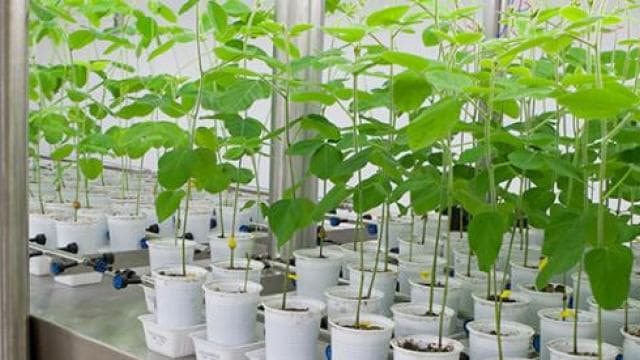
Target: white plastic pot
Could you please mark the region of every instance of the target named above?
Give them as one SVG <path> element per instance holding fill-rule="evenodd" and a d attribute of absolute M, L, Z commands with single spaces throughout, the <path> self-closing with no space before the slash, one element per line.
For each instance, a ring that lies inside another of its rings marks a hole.
<path fill-rule="evenodd" d="M 410 238 L 413 229 L 411 221 L 407 219 L 403 218 L 390 218 L 385 220 L 385 224 L 383 224 L 378 228 L 383 230 L 378 232 L 378 238 L 382 243 L 382 249 L 385 248 L 387 229 L 388 224 L 388 233 L 389 249 L 398 248 L 399 244 L 397 239 L 406 239 Z"/>
<path fill-rule="evenodd" d="M 41 234 L 45 236 L 46 240 L 45 246 L 49 248 L 55 248 L 57 243 L 56 232 L 56 223 L 55 219 L 52 215 L 48 214 L 33 213 L 29 213 L 29 238 L 33 238 L 38 235 Z"/>
<path fill-rule="evenodd" d="M 212 216 L 212 212 L 205 208 L 198 209 L 190 209 L 188 214 L 187 221 L 186 232 L 192 234 L 193 240 L 199 243 L 207 243 L 210 229 L 210 224 Z"/>
<path fill-rule="evenodd" d="M 325 308 L 325 304 L 317 300 L 298 297 L 289 297 L 287 301 L 287 309 L 283 310 L 281 306 L 281 299 L 268 300 L 263 304 L 265 309 L 265 348 L 266 358 L 270 360 L 315 359 L 317 352 L 317 345 L 321 318 Z"/>
<path fill-rule="evenodd" d="M 320 248 L 314 248 L 310 249 L 300 249 L 293 252 L 295 259 L 295 270 L 298 278 L 296 281 L 296 291 L 299 296 L 311 298 L 322 301 L 326 300 L 324 293 L 326 289 L 338 284 L 339 277 L 342 264 L 343 253 L 328 249 L 323 249 L 323 257 L 319 258 L 320 252 Z"/>
<path fill-rule="evenodd" d="M 540 360 L 549 360 L 550 354 L 547 345 L 551 340 L 568 336 L 574 332 L 574 320 L 573 316 L 563 319 L 561 315 L 563 308 L 549 308 L 538 311 L 538 315 L 540 327 Z M 580 310 L 578 314 L 577 333 L 579 338 L 584 339 L 595 339 L 597 335 L 597 320 L 593 313 Z"/>
<path fill-rule="evenodd" d="M 624 339 L 623 335 L 620 332 L 620 328 L 624 326 L 625 320 L 625 312 L 624 307 L 616 310 L 602 310 L 602 328 L 604 341 L 615 346 L 622 346 Z M 629 324 L 636 324 L 640 323 L 640 301 L 633 299 L 628 299 L 628 318 Z M 589 311 L 597 314 L 598 306 L 593 297 L 588 300 L 589 307 Z"/>
<path fill-rule="evenodd" d="M 78 215 L 84 217 L 92 217 L 97 219 L 100 228 L 100 232 L 99 247 L 105 247 L 109 245 L 109 235 L 107 218 L 106 216 L 111 210 L 102 208 L 95 207 L 84 207 L 78 210 Z"/>
<path fill-rule="evenodd" d="M 69 219 L 56 221 L 56 233 L 57 247 L 63 247 L 71 243 L 76 243 L 78 246 L 78 254 L 96 254 L 101 247 L 103 238 L 103 229 L 102 225 L 98 219 L 91 217 L 79 216 L 77 220 Z"/>
<path fill-rule="evenodd" d="M 437 348 L 439 341 L 438 336 L 422 335 L 408 335 L 410 336 L 400 337 L 396 336 L 391 342 L 393 349 L 393 360 L 459 360 L 461 354 L 464 349 L 463 344 L 455 340 L 447 338 L 442 338 L 442 348 L 449 348 L 452 350 L 445 352 L 429 352 L 425 351 L 429 346 Z M 410 343 L 412 347 L 416 346 L 424 351 L 407 350 L 403 344 Z"/>
<path fill-rule="evenodd" d="M 425 304 L 429 302 L 431 292 L 430 285 L 421 280 L 413 279 L 408 280 L 411 288 L 410 293 L 412 303 Z M 448 278 L 448 286 L 447 301 L 446 305 L 457 313 L 459 310 L 460 300 L 462 293 L 462 286 L 460 282 L 454 278 Z M 444 286 L 437 286 L 433 288 L 433 302 L 436 303 L 441 304 L 444 297 Z M 437 285 L 444 285 L 446 280 L 444 276 L 437 276 L 436 281 Z"/>
<path fill-rule="evenodd" d="M 142 214 L 140 215 L 116 215 L 108 216 L 107 219 L 109 232 L 110 246 L 111 251 L 119 252 L 120 251 L 130 251 L 140 249 L 140 241 L 145 238 L 146 219 L 146 215 Z"/>
<path fill-rule="evenodd" d="M 361 324 L 365 323 L 369 326 L 374 326 L 378 328 L 374 329 L 357 329 L 352 327 L 355 323 L 355 315 L 350 315 L 333 319 L 329 321 L 329 325 L 331 333 L 331 356 L 332 360 L 388 360 L 389 345 L 394 327 L 394 323 L 389 319 L 379 315 L 365 314 L 361 314 L 360 319 Z"/>
<path fill-rule="evenodd" d="M 631 333 L 638 333 L 640 330 L 640 325 L 630 325 L 627 333 L 622 327 L 619 332 L 624 336 L 623 349 L 623 359 L 640 359 L 640 337 L 630 334 Z"/>
<path fill-rule="evenodd" d="M 356 312 L 358 304 L 358 295 L 359 289 L 351 286 L 335 286 L 325 290 L 325 294 L 327 301 L 327 313 L 329 320 L 340 316 L 353 314 Z M 372 289 L 371 296 L 362 300 L 361 305 L 361 313 L 380 314 L 382 306 L 383 294 L 382 292 L 376 289 Z M 363 289 L 363 295 L 366 297 L 368 289 Z"/>
<path fill-rule="evenodd" d="M 469 319 L 473 318 L 474 304 L 472 296 L 473 293 L 479 293 L 481 294 L 486 293 L 487 282 L 486 278 L 487 274 L 479 271 L 472 271 L 468 277 L 466 272 L 458 272 L 456 271 L 454 279 L 458 280 L 461 285 L 461 293 L 459 307 L 459 314 L 462 318 Z"/>
<path fill-rule="evenodd" d="M 230 259 L 230 250 L 228 246 L 228 241 L 230 234 L 228 232 L 224 238 L 219 234 L 210 234 L 209 239 L 210 253 L 212 262 L 217 262 Z M 236 233 L 235 236 L 237 245 L 234 251 L 235 258 L 245 258 L 245 254 L 253 255 L 255 244 L 255 237 L 249 233 Z"/>
<path fill-rule="evenodd" d="M 208 273 L 205 269 L 194 266 L 186 266 L 187 276 L 182 276 L 182 267 L 173 267 L 159 268 L 152 272 L 156 293 L 156 308 L 155 313 L 158 326 L 163 328 L 174 329 L 189 327 L 204 323 L 204 306 L 202 286 L 206 280 Z"/>
<path fill-rule="evenodd" d="M 561 338 L 550 341 L 547 345 L 550 352 L 550 360 L 595 360 L 600 358 L 598 356 L 580 355 L 573 355 L 573 341 L 569 338 Z M 583 353 L 598 353 L 598 344 L 596 340 L 586 339 L 578 339 L 578 352 Z M 602 343 L 602 356 L 601 360 L 614 360 L 619 355 L 619 351 L 616 347 L 606 343 Z"/>
<path fill-rule="evenodd" d="M 182 239 L 164 238 L 162 239 L 149 240 L 147 243 L 149 250 L 149 258 L 150 268 L 152 271 L 159 268 L 179 265 L 183 262 Z M 185 260 L 187 264 L 193 264 L 196 244 L 194 241 L 186 240 L 184 242 L 186 254 Z"/>
<path fill-rule="evenodd" d="M 194 354 L 195 350 L 190 334 L 204 330 L 205 324 L 201 324 L 193 326 L 181 328 L 171 329 L 158 325 L 155 315 L 151 314 L 144 314 L 137 318 L 142 322 L 144 331 L 146 345 L 148 349 L 169 358 L 182 358 Z"/>
<path fill-rule="evenodd" d="M 398 274 L 399 292 L 405 295 L 410 295 L 411 287 L 410 289 L 409 279 L 419 279 L 422 272 L 432 272 L 433 260 L 433 255 L 425 255 L 427 254 L 418 256 L 416 255 L 411 257 L 407 256 L 399 256 Z M 446 260 L 441 257 L 437 257 L 437 261 L 436 274 L 442 274 L 446 265 Z"/>
<path fill-rule="evenodd" d="M 515 300 L 515 302 L 501 302 L 501 318 L 504 320 L 516 322 L 524 324 L 528 324 L 530 319 L 529 310 L 531 300 L 526 295 L 518 293 L 513 293 L 510 297 L 511 300 Z M 477 293 L 473 294 L 474 304 L 474 319 L 478 320 L 485 319 L 495 319 L 495 301 L 487 300 L 485 293 Z"/>
<path fill-rule="evenodd" d="M 394 326 L 394 333 L 396 337 L 419 334 L 434 335 L 439 335 L 440 316 L 442 308 L 441 304 L 433 304 L 433 314 L 427 317 L 428 306 L 423 304 L 405 303 L 399 303 L 392 306 L 391 310 L 393 314 Z M 445 308 L 443 323 L 443 334 L 447 335 L 451 334 L 452 325 L 455 318 L 455 311 L 449 308 Z"/>
<path fill-rule="evenodd" d="M 358 243 L 347 243 L 340 246 L 344 256 L 342 262 L 343 262 L 342 269 L 342 277 L 348 280 L 350 279 L 349 266 L 353 264 L 360 264 L 360 248 L 361 244 Z M 372 241 L 365 241 L 362 245 L 364 252 L 364 263 L 374 262 L 378 246 L 376 239 Z M 381 252 L 380 256 L 381 260 L 384 256 Z M 354 244 L 357 246 L 357 250 L 354 250 Z"/>
<path fill-rule="evenodd" d="M 213 280 L 220 281 L 244 281 L 247 264 L 247 259 L 241 258 L 236 258 L 234 261 L 234 268 L 232 268 L 229 260 L 222 261 L 214 263 L 212 265 L 211 271 Z M 261 261 L 250 261 L 249 269 L 248 280 L 257 283 L 261 283 L 261 273 L 264 268 L 264 265 Z"/>
<path fill-rule="evenodd" d="M 496 334 L 495 319 L 486 319 L 482 320 L 475 320 L 466 324 L 469 331 L 469 353 L 470 360 L 481 360 L 499 355 L 498 350 L 498 338 Z M 527 357 L 531 343 L 531 339 L 534 334 L 534 330 L 530 326 L 508 321 L 501 321 L 501 335 L 503 355 L 514 357 Z"/>
<path fill-rule="evenodd" d="M 530 299 L 529 312 L 529 319 L 526 323 L 535 329 L 539 329 L 538 315 L 538 311 L 547 308 L 562 308 L 564 303 L 568 304 L 571 295 L 573 291 L 570 287 L 565 287 L 564 292 L 544 292 L 536 290 L 534 284 L 520 284 L 517 289 L 524 294 Z M 550 284 L 556 286 L 559 284 Z"/>
<path fill-rule="evenodd" d="M 518 260 L 510 261 L 510 270 L 511 288 L 514 289 L 518 288 L 519 285 L 523 285 L 535 283 L 539 270 L 535 263 L 533 262 L 526 267 Z"/>
<path fill-rule="evenodd" d="M 391 316 L 391 313 L 390 309 L 394 302 L 397 283 L 397 268 L 389 264 L 388 271 L 384 271 L 384 265 L 381 261 L 378 265 L 373 288 L 380 290 L 383 294 L 382 308 L 381 311 L 384 316 Z M 360 286 L 361 279 L 364 279 L 364 288 L 368 289 L 371 283 L 373 275 L 373 270 L 375 267 L 375 263 L 367 263 L 364 267 L 364 271 L 360 270 L 359 266 L 355 265 L 349 266 L 350 278 L 350 285 L 357 288 Z"/>
<path fill-rule="evenodd" d="M 398 241 L 399 251 L 399 255 L 407 257 L 412 256 L 418 256 L 432 254 L 436 251 L 435 240 L 431 238 L 425 238 L 425 242 L 422 244 L 422 237 L 414 235 L 413 241 L 411 238 L 399 238 Z M 441 241 L 439 245 L 442 245 L 437 250 L 438 256 L 442 254 L 443 241 Z"/>
<path fill-rule="evenodd" d="M 244 283 L 235 281 L 227 282 L 211 282 L 204 285 L 207 329 L 207 340 L 225 346 L 239 346 L 257 342 L 256 327 L 257 308 L 260 301 L 260 294 L 262 286 L 252 282 L 247 282 L 245 291 Z"/>
<path fill-rule="evenodd" d="M 465 244 L 465 246 L 460 246 L 452 250 L 453 255 L 454 269 L 456 273 L 465 273 L 469 270 L 474 271 L 478 271 L 478 261 L 476 256 L 474 255 L 469 256 L 469 252 L 468 245 Z M 470 261 L 470 266 L 468 265 Z"/>

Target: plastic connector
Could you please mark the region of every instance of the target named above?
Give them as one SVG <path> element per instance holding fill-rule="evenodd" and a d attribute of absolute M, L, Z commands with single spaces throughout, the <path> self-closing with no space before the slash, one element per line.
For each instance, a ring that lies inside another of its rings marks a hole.
<path fill-rule="evenodd" d="M 330 225 L 335 227 L 340 225 L 342 221 L 340 218 L 333 216 L 329 218 Z"/>
<path fill-rule="evenodd" d="M 139 245 L 140 249 L 147 249 L 149 248 L 148 244 L 148 240 L 147 238 L 143 238 L 139 240 Z"/>
<path fill-rule="evenodd" d="M 77 244 L 75 243 L 70 243 L 65 246 L 57 249 L 63 251 L 73 254 L 78 254 L 79 249 Z"/>
<path fill-rule="evenodd" d="M 185 233 L 183 237 L 184 239 L 189 240 L 194 240 L 194 237 L 192 233 Z"/>
<path fill-rule="evenodd" d="M 30 238 L 29 241 L 43 246 L 46 244 L 46 236 L 43 234 L 37 234 L 34 238 Z"/>
<path fill-rule="evenodd" d="M 141 284 L 141 278 L 132 270 L 127 269 L 125 270 L 117 271 L 114 276 L 112 282 L 112 286 L 117 290 L 126 289 L 129 285 L 136 284 Z"/>
<path fill-rule="evenodd" d="M 378 227 L 377 224 L 371 223 L 370 223 L 366 225 L 367 231 L 370 236 L 374 236 L 377 235 L 378 231 Z"/>
<path fill-rule="evenodd" d="M 238 230 L 239 232 L 243 233 L 247 233 L 251 232 L 251 230 L 249 226 L 247 225 L 241 225 Z"/>
<path fill-rule="evenodd" d="M 93 258 L 89 261 L 89 265 L 93 266 L 94 271 L 98 272 L 103 273 L 110 270 L 112 264 L 114 263 L 115 259 L 114 255 L 110 253 L 105 253 L 99 257 Z"/>
<path fill-rule="evenodd" d="M 77 266 L 79 264 L 76 262 L 69 262 L 57 261 L 57 260 L 51 262 L 50 267 L 49 269 L 51 274 L 55 276 L 56 275 L 62 274 L 67 269 Z"/>
<path fill-rule="evenodd" d="M 209 226 L 210 230 L 215 229 L 217 226 L 217 222 L 216 218 L 211 218 L 210 221 Z"/>
<path fill-rule="evenodd" d="M 160 232 L 159 225 L 157 224 L 152 224 L 154 225 L 150 225 L 146 230 L 146 232 L 157 234 L 161 233 Z"/>

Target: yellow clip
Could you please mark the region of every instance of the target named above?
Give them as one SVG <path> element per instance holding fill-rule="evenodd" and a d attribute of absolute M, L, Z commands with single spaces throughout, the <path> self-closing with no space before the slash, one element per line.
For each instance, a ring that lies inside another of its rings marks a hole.
<path fill-rule="evenodd" d="M 420 272 L 420 278 L 425 281 L 429 281 L 431 280 L 430 273 L 429 271 L 424 271 Z"/>
<path fill-rule="evenodd" d="M 287 276 L 289 280 L 298 280 L 299 278 L 299 276 L 298 275 L 293 273 L 289 273 Z"/>
<path fill-rule="evenodd" d="M 230 236 L 227 242 L 229 249 L 234 250 L 237 246 L 237 241 L 235 237 L 234 236 Z"/>
<path fill-rule="evenodd" d="M 572 309 L 563 309 L 565 310 L 561 311 L 560 316 L 563 320 L 564 319 L 570 318 L 575 316 L 575 311 Z"/>
<path fill-rule="evenodd" d="M 548 264 L 548 258 L 546 257 L 542 257 L 539 262 L 538 267 L 539 270 L 543 270 Z"/>
<path fill-rule="evenodd" d="M 500 295 L 500 299 L 503 300 L 509 299 L 511 297 L 512 293 L 512 291 L 508 290 L 503 290 L 503 291 Z"/>

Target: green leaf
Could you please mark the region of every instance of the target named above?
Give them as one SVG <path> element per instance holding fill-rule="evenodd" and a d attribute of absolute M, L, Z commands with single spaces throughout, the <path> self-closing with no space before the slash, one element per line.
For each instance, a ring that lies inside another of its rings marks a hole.
<path fill-rule="evenodd" d="M 416 151 L 427 147 L 440 140 L 449 136 L 459 121 L 460 114 L 463 103 L 455 98 L 446 98 L 422 111 L 406 128 L 408 138 L 408 143 L 412 150 Z"/>
<path fill-rule="evenodd" d="M 323 27 L 324 32 L 331 36 L 336 38 L 346 43 L 354 43 L 358 42 L 362 40 L 366 34 L 366 29 L 362 27 L 352 27 Z"/>
<path fill-rule="evenodd" d="M 317 91 L 310 91 L 306 92 L 298 92 L 291 95 L 291 101 L 296 102 L 316 102 L 322 104 L 326 106 L 330 106 L 336 103 L 337 99 L 333 96 L 325 92 Z"/>
<path fill-rule="evenodd" d="M 197 127 L 195 134 L 195 144 L 199 147 L 206 148 L 212 150 L 217 150 L 217 138 L 215 134 L 212 129 L 207 128 L 203 127 Z"/>
<path fill-rule="evenodd" d="M 82 29 L 84 30 L 78 30 L 70 34 L 68 39 L 69 43 L 69 47 L 73 50 L 80 49 L 88 45 L 93 42 L 96 38 L 96 34 L 92 31 Z"/>
<path fill-rule="evenodd" d="M 96 179 L 102 174 L 103 170 L 103 163 L 99 159 L 89 158 L 85 158 L 79 160 L 80 169 L 82 173 L 87 179 L 92 180 Z"/>
<path fill-rule="evenodd" d="M 143 117 L 148 115 L 152 113 L 155 108 L 156 107 L 151 104 L 143 102 L 135 102 L 131 104 L 126 105 L 119 110 L 116 114 L 116 116 L 127 120 L 138 117 Z"/>
<path fill-rule="evenodd" d="M 596 301 L 604 310 L 615 310 L 620 309 L 627 299 L 629 295 L 630 283 L 630 278 L 633 266 L 633 254 L 630 248 L 622 245 L 617 245 L 608 247 L 591 249 L 585 256 L 585 270 L 589 277 L 592 291 Z"/>
<path fill-rule="evenodd" d="M 312 215 L 314 221 L 320 221 L 324 219 L 325 215 L 330 211 L 335 209 L 339 206 L 353 193 L 353 190 L 348 188 L 345 184 L 338 184 L 331 189 L 320 201 L 316 206 L 313 212 L 313 217 Z"/>
<path fill-rule="evenodd" d="M 427 47 L 431 47 L 439 45 L 442 41 L 442 39 L 436 31 L 435 31 L 431 28 L 427 28 L 423 31 L 422 38 L 423 44 Z"/>
<path fill-rule="evenodd" d="M 225 9 L 214 0 L 209 0 L 207 8 L 210 16 L 213 21 L 214 28 L 219 32 L 223 32 L 227 29 L 228 23 L 228 17 Z"/>
<path fill-rule="evenodd" d="M 268 212 L 268 217 L 269 227 L 277 239 L 278 245 L 280 248 L 291 240 L 295 232 L 313 224 L 313 220 L 312 216 L 314 209 L 314 203 L 308 199 L 302 198 L 294 199 L 283 199 L 276 202 L 271 206 Z"/>
<path fill-rule="evenodd" d="M 458 93 L 473 85 L 473 80 L 465 74 L 443 70 L 436 70 L 426 72 L 426 80 L 436 88 L 442 91 L 450 91 Z"/>
<path fill-rule="evenodd" d="M 170 50 L 175 44 L 175 40 L 170 40 L 163 43 L 156 48 L 148 55 L 147 60 L 148 61 L 150 61 Z"/>
<path fill-rule="evenodd" d="M 508 157 L 509 161 L 512 165 L 524 170 L 539 170 L 545 168 L 545 161 L 544 157 L 540 154 L 534 152 L 526 151 L 516 151 L 509 154 Z"/>
<path fill-rule="evenodd" d="M 261 122 L 257 120 L 252 118 L 248 118 L 244 119 L 240 117 L 228 117 L 224 122 L 225 128 L 231 136 L 235 137 L 252 138 L 259 138 L 262 132 L 263 126 Z"/>
<path fill-rule="evenodd" d="M 161 186 L 169 190 L 174 190 L 179 188 L 185 184 L 191 177 L 191 170 L 193 162 L 193 155 L 190 149 L 184 148 L 178 148 L 164 153 L 160 158 L 158 162 L 158 181 Z"/>
<path fill-rule="evenodd" d="M 334 140 L 340 140 L 340 129 L 326 118 L 323 116 L 315 114 L 310 114 L 301 119 L 300 126 L 305 130 L 310 131 L 314 131 L 321 137 L 325 139 Z"/>
<path fill-rule="evenodd" d="M 224 10 L 231 16 L 235 17 L 239 17 L 247 15 L 251 12 L 251 8 L 244 2 L 240 0 L 227 0 L 223 5 Z"/>
<path fill-rule="evenodd" d="M 223 91 L 213 92 L 208 92 L 203 100 L 203 108 L 213 110 L 223 113 L 238 113 L 249 109 L 257 100 L 269 98 L 271 94 L 271 87 L 267 82 L 258 80 L 251 80 L 244 79 L 236 81 Z"/>
<path fill-rule="evenodd" d="M 371 27 L 380 26 L 387 26 L 399 23 L 400 21 L 409 10 L 411 6 L 405 5 L 401 5 L 397 6 L 391 6 L 374 12 L 369 15 L 366 20 L 366 24 Z"/>
<path fill-rule="evenodd" d="M 560 10 L 560 15 L 571 22 L 576 22 L 584 19 L 588 17 L 588 13 L 579 7 L 572 5 L 568 5 L 570 6 L 566 6 Z"/>
<path fill-rule="evenodd" d="M 181 15 L 182 15 L 188 11 L 200 1 L 198 0 L 187 0 L 180 8 L 178 13 Z"/>
<path fill-rule="evenodd" d="M 561 96 L 557 99 L 559 104 L 567 108 L 573 114 L 577 117 L 589 120 L 608 119 L 617 117 L 618 115 L 634 106 L 638 101 L 638 97 L 631 93 L 616 91 L 614 89 L 605 88 L 601 89 L 585 89 Z"/>
<path fill-rule="evenodd" d="M 399 65 L 416 72 L 423 72 L 430 67 L 431 62 L 423 57 L 415 55 L 409 53 L 393 51 L 388 51 L 381 54 L 382 59 L 392 64 Z"/>
<path fill-rule="evenodd" d="M 60 161 L 68 157 L 73 152 L 74 148 L 74 146 L 70 144 L 66 144 L 54 150 L 50 155 L 51 159 L 56 161 Z"/>
<path fill-rule="evenodd" d="M 492 211 L 474 215 L 469 225 L 469 241 L 471 248 L 477 256 L 479 269 L 484 272 L 489 272 L 492 268 L 499 254 L 503 239 L 503 235 L 508 229 L 508 224 L 503 214 L 497 211 Z"/>
<path fill-rule="evenodd" d="M 481 41 L 484 37 L 483 33 L 477 32 L 460 32 L 455 35 L 454 40 L 457 44 L 462 45 L 470 45 L 475 44 Z"/>
<path fill-rule="evenodd" d="M 560 176 L 567 177 L 580 182 L 584 182 L 583 181 L 582 175 L 579 170 L 574 167 L 569 161 L 559 158 L 553 157 L 549 157 L 545 159 L 546 163 L 554 172 Z"/>
<path fill-rule="evenodd" d="M 310 165 L 310 172 L 321 179 L 326 180 L 333 176 L 335 167 L 342 162 L 343 158 L 342 152 L 341 152 L 333 146 L 328 144 L 324 144 L 315 152 L 311 158 Z"/>
<path fill-rule="evenodd" d="M 173 215 L 179 207 L 182 200 L 186 195 L 186 192 L 183 190 L 167 190 L 160 193 L 157 198 L 155 205 L 157 218 L 159 223 L 162 223 Z"/>
<path fill-rule="evenodd" d="M 414 210 L 414 213 L 419 214 L 425 214 L 437 208 L 440 203 L 442 197 L 442 193 L 439 184 L 424 181 L 420 181 L 418 186 L 410 190 L 411 205 Z"/>
<path fill-rule="evenodd" d="M 415 72 L 407 71 L 396 76 L 393 81 L 393 98 L 398 111 L 403 112 L 410 112 L 419 108 L 432 93 L 432 87 L 425 77 Z"/>
<path fill-rule="evenodd" d="M 353 208 L 356 213 L 363 214 L 380 205 L 384 202 L 391 190 L 385 183 L 380 176 L 374 175 L 374 176 L 363 181 L 355 190 L 353 197 Z"/>
<path fill-rule="evenodd" d="M 287 150 L 287 154 L 297 156 L 309 156 L 314 153 L 324 144 L 322 140 L 316 139 L 305 139 L 291 145 Z"/>

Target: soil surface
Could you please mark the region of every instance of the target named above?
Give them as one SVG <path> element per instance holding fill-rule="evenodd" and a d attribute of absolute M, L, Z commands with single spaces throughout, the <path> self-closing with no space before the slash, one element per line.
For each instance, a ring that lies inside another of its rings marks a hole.
<path fill-rule="evenodd" d="M 440 282 L 437 282 L 434 286 L 434 288 L 443 288 L 445 287 L 444 283 Z M 426 287 L 430 287 L 431 285 L 432 284 L 422 282 L 418 284 Z"/>
<path fill-rule="evenodd" d="M 434 353 L 442 353 L 451 352 L 455 349 L 452 345 L 448 345 L 443 347 L 439 347 L 437 343 L 430 343 L 425 346 L 416 342 L 412 340 L 407 340 L 400 343 L 399 346 L 404 349 L 417 352 Z"/>
<path fill-rule="evenodd" d="M 535 286 L 530 287 L 531 290 L 536 291 L 547 293 L 564 293 L 566 289 L 567 288 L 563 285 L 557 284 L 559 285 L 549 284 L 547 286 L 541 289 L 536 289 Z"/>
<path fill-rule="evenodd" d="M 383 328 L 375 325 L 363 324 L 362 323 L 358 325 L 344 325 L 341 327 L 352 329 L 368 331 L 374 331 L 383 330 Z"/>
<path fill-rule="evenodd" d="M 286 308 L 282 310 L 288 312 L 300 313 L 309 311 L 309 308 Z"/>
<path fill-rule="evenodd" d="M 627 334 L 632 335 L 630 336 L 640 337 L 640 328 L 638 328 L 631 330 L 626 330 Z"/>

